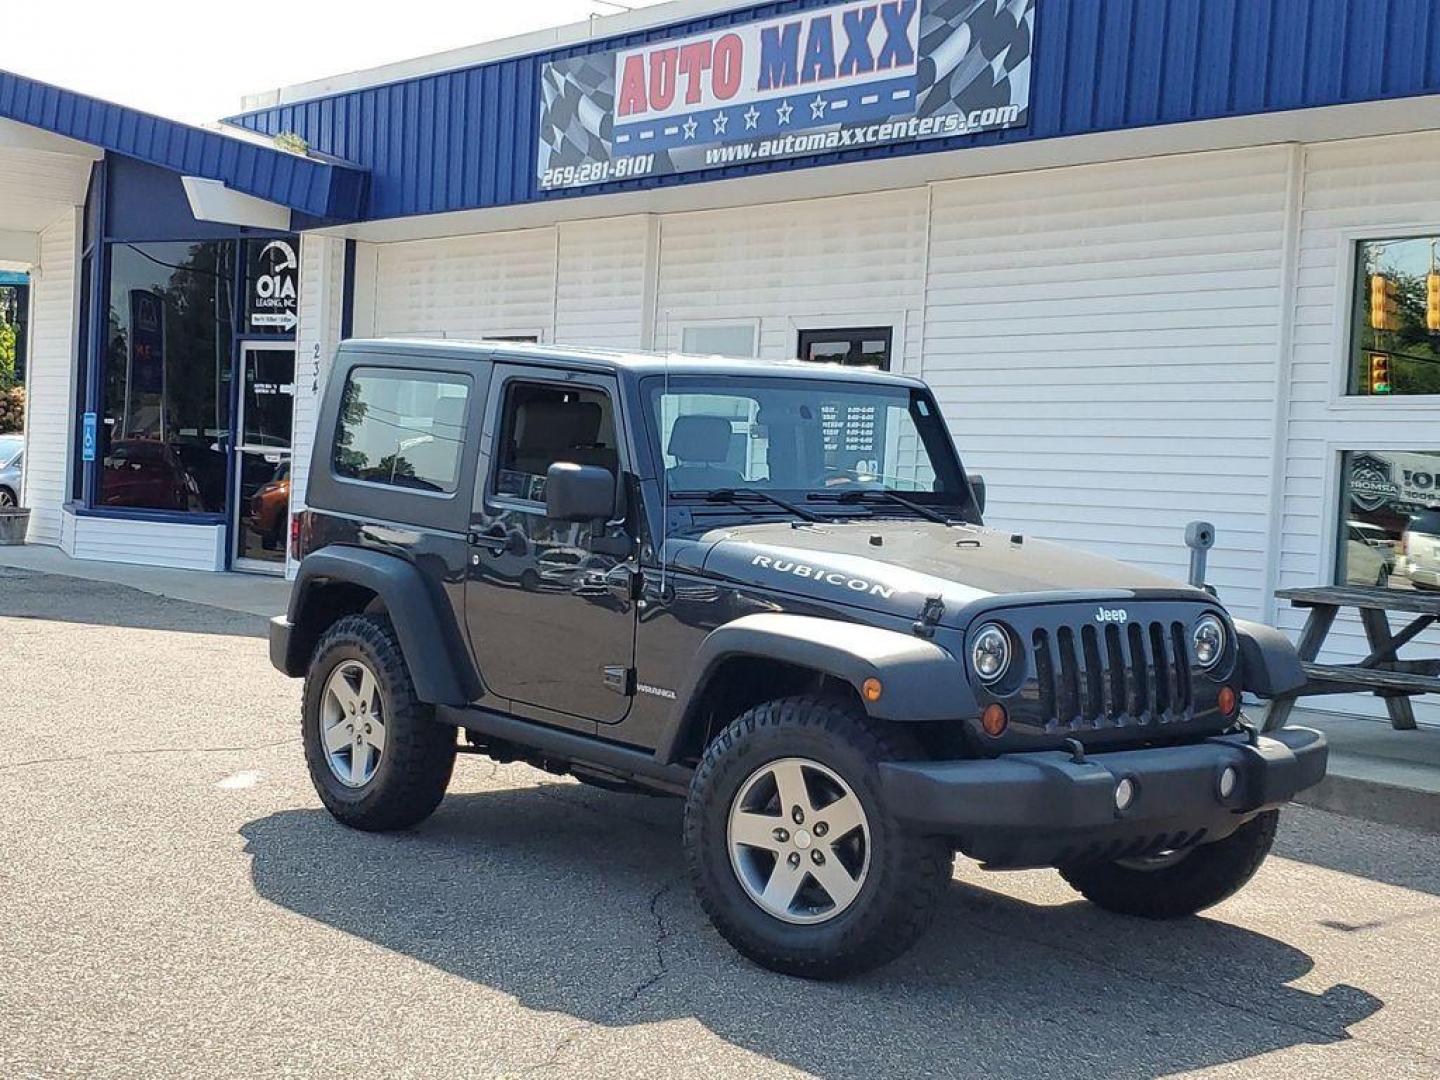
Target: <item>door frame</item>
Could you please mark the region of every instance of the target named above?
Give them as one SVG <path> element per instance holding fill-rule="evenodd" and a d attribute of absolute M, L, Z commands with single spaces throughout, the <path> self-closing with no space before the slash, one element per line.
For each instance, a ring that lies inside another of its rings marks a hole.
<path fill-rule="evenodd" d="M 248 353 L 263 351 L 287 351 L 294 354 L 295 373 L 292 377 L 290 447 L 280 452 L 290 462 L 293 482 L 295 406 L 298 383 L 292 380 L 298 375 L 298 343 L 292 339 L 262 338 L 245 338 L 237 342 L 237 360 L 230 446 L 230 477 L 226 518 L 228 538 L 226 555 L 229 567 L 237 571 L 278 576 L 286 575 L 288 559 L 284 555 L 276 563 L 245 557 L 239 554 L 244 528 L 240 520 L 242 509 L 241 485 L 244 479 L 241 458 L 243 454 L 278 453 L 274 448 L 247 447 L 243 440 L 245 428 L 245 376 Z M 283 540 L 288 549 L 288 513 Z"/>

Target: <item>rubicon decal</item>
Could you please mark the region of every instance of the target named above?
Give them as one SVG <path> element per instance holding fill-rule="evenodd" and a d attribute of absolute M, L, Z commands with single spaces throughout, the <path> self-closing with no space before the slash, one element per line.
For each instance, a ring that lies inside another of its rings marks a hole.
<path fill-rule="evenodd" d="M 758 555 L 752 558 L 752 566 L 769 569 L 778 573 L 786 573 L 856 592 L 888 599 L 895 595 L 893 588 L 858 577 L 852 577 L 840 572 L 793 561 Z"/>
<path fill-rule="evenodd" d="M 841 148 L 969 134 L 1028 123 L 1035 0 L 849 0 L 680 38 L 548 63 L 542 73 L 538 174 L 542 189 L 565 188 Z"/>

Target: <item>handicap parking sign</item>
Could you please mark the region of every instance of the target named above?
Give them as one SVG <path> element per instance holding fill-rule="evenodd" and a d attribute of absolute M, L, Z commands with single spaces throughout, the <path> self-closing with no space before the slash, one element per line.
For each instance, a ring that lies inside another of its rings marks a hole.
<path fill-rule="evenodd" d="M 96 457 L 97 431 L 97 413 L 89 412 L 83 415 L 82 444 L 82 460 L 88 462 L 94 461 Z"/>

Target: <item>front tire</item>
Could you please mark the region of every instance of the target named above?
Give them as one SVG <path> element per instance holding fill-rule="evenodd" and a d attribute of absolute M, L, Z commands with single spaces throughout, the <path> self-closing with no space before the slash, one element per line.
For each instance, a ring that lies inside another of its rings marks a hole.
<path fill-rule="evenodd" d="M 1189 916 L 1220 903 L 1236 893 L 1254 876 L 1273 846 L 1280 811 L 1274 810 L 1261 813 L 1224 839 L 1175 854 L 1180 857 L 1137 860 L 1063 868 L 1060 872 L 1066 881 L 1092 903 L 1111 912 L 1153 919 L 1173 919 Z"/>
<path fill-rule="evenodd" d="M 909 948 L 928 926 L 939 892 L 949 877 L 953 854 L 949 843 L 907 831 L 884 803 L 877 765 L 882 761 L 920 757 L 920 749 L 909 737 L 867 717 L 855 703 L 833 697 L 797 696 L 766 702 L 742 714 L 710 744 L 690 786 L 683 831 L 690 874 L 698 899 L 718 931 L 738 951 L 761 966 L 786 974 L 823 979 L 852 975 L 885 964 Z"/>
<path fill-rule="evenodd" d="M 325 807 L 342 824 L 365 831 L 385 831 L 411 827 L 428 817 L 441 802 L 452 774 L 456 750 L 455 729 L 435 722 L 432 707 L 419 701 L 390 619 L 379 615 L 351 615 L 338 620 L 318 642 L 306 677 L 302 717 L 304 749 L 312 782 Z"/>

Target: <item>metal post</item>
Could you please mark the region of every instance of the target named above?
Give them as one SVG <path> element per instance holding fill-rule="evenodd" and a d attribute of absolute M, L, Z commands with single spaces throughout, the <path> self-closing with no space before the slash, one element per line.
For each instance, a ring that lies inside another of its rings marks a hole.
<path fill-rule="evenodd" d="M 1186 526 L 1185 541 L 1190 551 L 1189 583 L 1194 587 L 1214 592 L 1206 583 L 1207 553 L 1214 546 L 1216 534 L 1213 524 L 1202 521 L 1193 521 Z"/>

